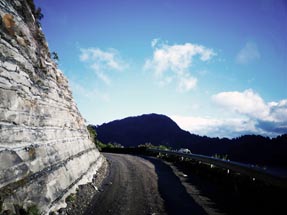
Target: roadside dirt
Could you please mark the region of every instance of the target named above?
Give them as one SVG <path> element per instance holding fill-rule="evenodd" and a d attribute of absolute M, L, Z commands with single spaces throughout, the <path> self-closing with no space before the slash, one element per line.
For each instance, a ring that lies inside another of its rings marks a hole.
<path fill-rule="evenodd" d="M 109 166 L 107 161 L 105 160 L 103 164 L 94 177 L 92 182 L 84 185 L 80 185 L 77 190 L 76 194 L 72 194 L 67 198 L 66 199 L 67 207 L 63 208 L 58 211 L 58 214 L 63 215 L 79 215 L 84 214 L 85 211 L 89 205 L 92 200 L 94 196 L 98 194 L 98 187 L 100 187 L 105 179 L 109 173 Z"/>
<path fill-rule="evenodd" d="M 198 167 L 192 168 L 184 162 L 168 162 L 154 157 L 136 156 L 125 154 L 102 153 L 108 161 L 100 171 L 101 178 L 97 178 L 90 184 L 84 185 L 80 187 L 73 201 L 69 202 L 67 208 L 60 211 L 60 214 L 89 215 L 103 215 L 107 214 L 118 215 L 156 215 L 160 214 L 183 215 L 187 214 L 198 215 L 208 214 L 209 215 L 224 215 L 275 214 L 281 214 L 282 208 L 284 208 L 285 192 L 264 186 L 259 183 L 255 186 L 254 181 L 251 183 L 243 181 L 240 183 L 236 179 L 235 182 L 231 180 L 234 176 L 228 174 L 218 176 L 212 173 L 204 171 L 200 173 Z"/>
<path fill-rule="evenodd" d="M 135 214 L 139 215 L 143 214 L 194 214 L 199 215 L 207 213 L 194 200 L 186 191 L 179 178 L 174 173 L 170 166 L 157 158 L 132 156 L 133 155 L 110 154 L 106 153 L 104 155 L 110 163 L 110 172 L 104 183 L 100 189 L 100 193 L 95 196 L 90 207 L 85 212 L 86 215 L 95 214 L 93 215 L 104 214 L 127 214 L 131 215 Z"/>

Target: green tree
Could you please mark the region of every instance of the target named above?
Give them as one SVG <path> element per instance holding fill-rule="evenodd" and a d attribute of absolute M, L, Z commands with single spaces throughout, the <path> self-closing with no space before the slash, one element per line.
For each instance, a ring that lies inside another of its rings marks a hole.
<path fill-rule="evenodd" d="M 95 130 L 92 126 L 93 125 L 88 125 L 87 128 L 89 132 L 91 140 L 92 140 L 92 142 L 96 144 L 97 138 L 97 134 Z"/>
<path fill-rule="evenodd" d="M 44 17 L 43 12 L 42 14 L 42 10 L 40 7 L 36 9 L 34 13 L 36 19 L 39 20 L 43 19 Z"/>
<path fill-rule="evenodd" d="M 100 151 L 104 148 L 108 146 L 107 145 L 101 142 L 97 139 L 97 134 L 95 130 L 92 125 L 88 125 L 87 128 L 89 132 L 90 136 L 90 137 L 92 141 Z"/>
<path fill-rule="evenodd" d="M 55 51 L 50 54 L 52 54 L 52 58 L 57 64 L 59 60 L 59 56 L 58 55 Z"/>

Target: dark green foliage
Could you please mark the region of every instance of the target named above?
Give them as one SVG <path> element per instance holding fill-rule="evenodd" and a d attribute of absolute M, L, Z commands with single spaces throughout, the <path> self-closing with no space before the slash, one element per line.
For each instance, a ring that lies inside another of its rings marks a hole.
<path fill-rule="evenodd" d="M 226 160 L 228 160 L 228 155 L 226 154 L 220 155 L 222 154 L 214 154 L 212 157 L 219 159 Z"/>
<path fill-rule="evenodd" d="M 51 55 L 52 55 L 52 59 L 57 63 L 59 61 L 59 57 L 57 53 L 56 52 L 52 52 Z"/>
<path fill-rule="evenodd" d="M 105 145 L 105 147 L 110 148 L 122 148 L 124 147 L 120 144 L 116 143 L 109 143 Z"/>
<path fill-rule="evenodd" d="M 97 139 L 97 134 L 95 130 L 92 125 L 88 125 L 87 128 L 89 132 L 90 136 L 90 137 L 92 141 L 100 151 L 104 148 L 107 147 L 107 146 L 108 145 L 104 144 Z"/>
<path fill-rule="evenodd" d="M 76 199 L 76 194 L 71 194 L 66 198 L 66 202 L 74 202 Z"/>
<path fill-rule="evenodd" d="M 90 136 L 91 139 L 93 143 L 96 143 L 97 138 L 97 134 L 95 130 L 93 129 L 92 125 L 88 125 L 87 128 L 89 132 Z"/>
<path fill-rule="evenodd" d="M 171 148 L 172 147 L 168 147 L 164 145 L 160 145 L 156 148 L 162 150 L 170 150 Z"/>
<path fill-rule="evenodd" d="M 37 8 L 34 14 L 36 19 L 39 20 L 41 20 L 44 16 L 42 13 L 42 12 L 41 8 Z"/>
<path fill-rule="evenodd" d="M 111 149 L 120 149 L 124 148 L 121 144 L 115 143 L 111 143 L 105 144 L 97 140 L 96 141 L 96 145 L 99 150 L 101 151 L 105 150 L 103 151 L 109 151 Z"/>
<path fill-rule="evenodd" d="M 38 21 L 42 19 L 44 16 L 42 13 L 42 9 L 40 8 L 36 8 L 36 7 L 33 0 L 26 0 L 34 16 Z"/>
<path fill-rule="evenodd" d="M 97 140 L 96 143 L 97 148 L 101 151 L 102 151 L 102 149 L 107 147 L 107 145 L 102 143 L 103 142 L 101 142 Z"/>
<path fill-rule="evenodd" d="M 148 142 L 148 143 L 138 145 L 138 147 L 146 148 L 150 149 L 151 148 L 155 148 L 155 146 Z"/>
<path fill-rule="evenodd" d="M 172 148 L 173 147 L 168 147 L 164 145 L 161 145 L 157 146 L 153 145 L 150 143 L 144 143 L 146 144 L 141 144 L 137 146 L 140 148 L 154 149 L 167 150 L 171 150 Z"/>
<path fill-rule="evenodd" d="M 14 205 L 14 208 L 17 215 L 19 214 L 22 215 L 39 215 L 41 214 L 39 209 L 38 209 L 37 205 L 31 205 L 26 208 L 28 209 L 24 209 L 24 207 L 20 205 Z M 10 215 L 14 214 L 12 215 L 16 214 L 9 210 L 2 211 L 2 205 L 0 204 L 1 208 L 0 206 L 0 214 L 5 214 L 9 215 L 12 214 Z"/>
<path fill-rule="evenodd" d="M 27 215 L 40 215 L 40 212 L 37 206 L 36 205 L 32 205 L 28 207 L 27 210 Z"/>

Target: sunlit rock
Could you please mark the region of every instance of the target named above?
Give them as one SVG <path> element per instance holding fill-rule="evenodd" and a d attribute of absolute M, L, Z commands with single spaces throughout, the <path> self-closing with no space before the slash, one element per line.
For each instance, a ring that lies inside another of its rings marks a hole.
<path fill-rule="evenodd" d="M 89 182 L 102 164 L 103 158 L 89 138 L 87 129 L 74 101 L 66 79 L 51 59 L 46 40 L 40 28 L 39 20 L 35 16 L 35 8 L 32 1 L 0 0 L 0 136 L 0 209 L 15 212 L 16 205 L 25 208 L 35 205 L 45 214 L 64 205 L 64 198 L 76 189 L 78 185 Z"/>

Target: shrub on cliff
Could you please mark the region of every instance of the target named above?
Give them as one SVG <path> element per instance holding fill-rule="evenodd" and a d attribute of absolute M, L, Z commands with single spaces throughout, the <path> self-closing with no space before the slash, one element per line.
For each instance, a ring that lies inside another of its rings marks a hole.
<path fill-rule="evenodd" d="M 44 18 L 44 16 L 42 12 L 42 9 L 41 8 L 37 8 L 35 12 L 34 13 L 35 18 L 38 20 L 40 20 Z"/>
<path fill-rule="evenodd" d="M 107 146 L 108 145 L 104 144 L 97 139 L 97 134 L 95 130 L 92 125 L 88 125 L 87 128 L 89 132 L 90 136 L 90 137 L 92 141 L 100 151 L 104 148 L 107 147 Z"/>
<path fill-rule="evenodd" d="M 33 0 L 27 0 L 27 2 L 34 16 L 37 20 L 41 20 L 44 16 L 42 13 L 42 9 L 40 7 L 38 8 L 37 9 Z"/>
<path fill-rule="evenodd" d="M 54 51 L 51 53 L 52 57 L 51 55 L 52 58 L 55 62 L 57 64 L 59 60 L 59 56 L 58 56 L 57 52 Z"/>

